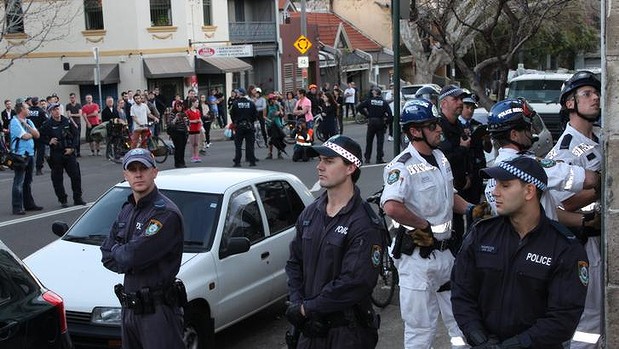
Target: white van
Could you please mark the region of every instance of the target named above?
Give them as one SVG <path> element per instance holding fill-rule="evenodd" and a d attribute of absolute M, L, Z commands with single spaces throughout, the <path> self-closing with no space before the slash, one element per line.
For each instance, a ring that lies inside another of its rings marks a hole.
<path fill-rule="evenodd" d="M 513 98 L 524 97 L 537 113 L 540 115 L 555 141 L 559 138 L 564 128 L 564 123 L 561 119 L 560 114 L 561 107 L 559 101 L 561 90 L 564 82 L 570 78 L 573 74 L 565 73 L 551 73 L 537 72 L 535 73 L 528 73 L 514 77 L 509 81 L 506 98 Z"/>

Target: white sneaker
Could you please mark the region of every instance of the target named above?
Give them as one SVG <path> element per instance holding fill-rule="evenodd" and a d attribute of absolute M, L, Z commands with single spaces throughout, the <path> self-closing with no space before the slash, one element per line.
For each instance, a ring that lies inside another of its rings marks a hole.
<path fill-rule="evenodd" d="M 388 136 L 387 140 L 390 142 L 394 141 L 393 140 L 393 138 L 390 134 L 390 136 Z"/>
<path fill-rule="evenodd" d="M 211 143 L 205 143 L 206 148 L 210 148 Z"/>

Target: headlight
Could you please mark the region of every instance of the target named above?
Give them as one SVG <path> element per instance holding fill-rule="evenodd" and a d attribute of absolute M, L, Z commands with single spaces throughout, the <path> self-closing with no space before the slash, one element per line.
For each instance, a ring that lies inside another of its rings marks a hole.
<path fill-rule="evenodd" d="M 120 326 L 122 318 L 121 317 L 121 308 L 117 307 L 95 307 L 92 312 L 91 323 L 99 325 L 115 325 Z"/>

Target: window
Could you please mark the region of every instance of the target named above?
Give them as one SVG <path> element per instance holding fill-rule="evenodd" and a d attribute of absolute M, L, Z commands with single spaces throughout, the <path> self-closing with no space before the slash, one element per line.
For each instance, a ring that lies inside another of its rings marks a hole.
<path fill-rule="evenodd" d="M 235 22 L 244 22 L 245 20 L 245 5 L 244 0 L 236 0 L 234 3 Z"/>
<path fill-rule="evenodd" d="M 213 25 L 212 14 L 212 1 L 210 0 L 203 0 L 203 23 L 205 26 L 209 26 Z"/>
<path fill-rule="evenodd" d="M 304 204 L 294 189 L 287 182 L 281 181 L 273 181 L 256 185 L 267 217 L 270 234 L 274 235 L 294 226 L 298 217 L 304 208 Z"/>
<path fill-rule="evenodd" d="M 5 33 L 7 34 L 24 33 L 24 14 L 22 8 L 22 0 L 5 0 L 5 11 L 6 15 L 5 26 Z"/>
<path fill-rule="evenodd" d="M 102 0 L 84 0 L 84 10 L 86 25 L 86 30 L 99 30 L 104 29 L 103 17 L 102 6 Z"/>
<path fill-rule="evenodd" d="M 226 216 L 224 231 L 222 238 L 222 245 L 229 237 L 247 237 L 252 245 L 253 244 L 265 238 L 263 223 L 261 214 L 254 193 L 250 187 L 245 187 L 237 191 L 231 196 Z"/>
<path fill-rule="evenodd" d="M 171 0 L 150 0 L 150 8 L 151 22 L 151 26 L 172 26 L 171 5 Z"/>

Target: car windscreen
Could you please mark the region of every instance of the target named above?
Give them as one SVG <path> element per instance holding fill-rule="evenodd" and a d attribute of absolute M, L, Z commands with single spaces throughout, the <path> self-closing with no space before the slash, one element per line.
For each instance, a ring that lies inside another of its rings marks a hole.
<path fill-rule="evenodd" d="M 559 80 L 521 80 L 519 81 L 512 81 L 509 85 L 508 98 L 514 98 L 523 97 L 530 103 L 559 103 L 559 99 L 563 82 Z"/>
<path fill-rule="evenodd" d="M 204 252 L 210 250 L 216 229 L 221 207 L 222 195 L 218 194 L 201 193 L 180 191 L 159 190 L 173 201 L 179 208 L 184 218 L 184 252 Z M 71 228 L 63 238 L 65 240 L 97 245 L 100 245 L 109 234 L 111 227 L 130 192 L 130 188 L 114 187 L 98 200 Z"/>
<path fill-rule="evenodd" d="M 420 87 L 421 86 L 403 86 L 405 87 L 401 87 L 400 91 L 402 96 L 406 96 L 408 98 L 412 98 Z"/>

